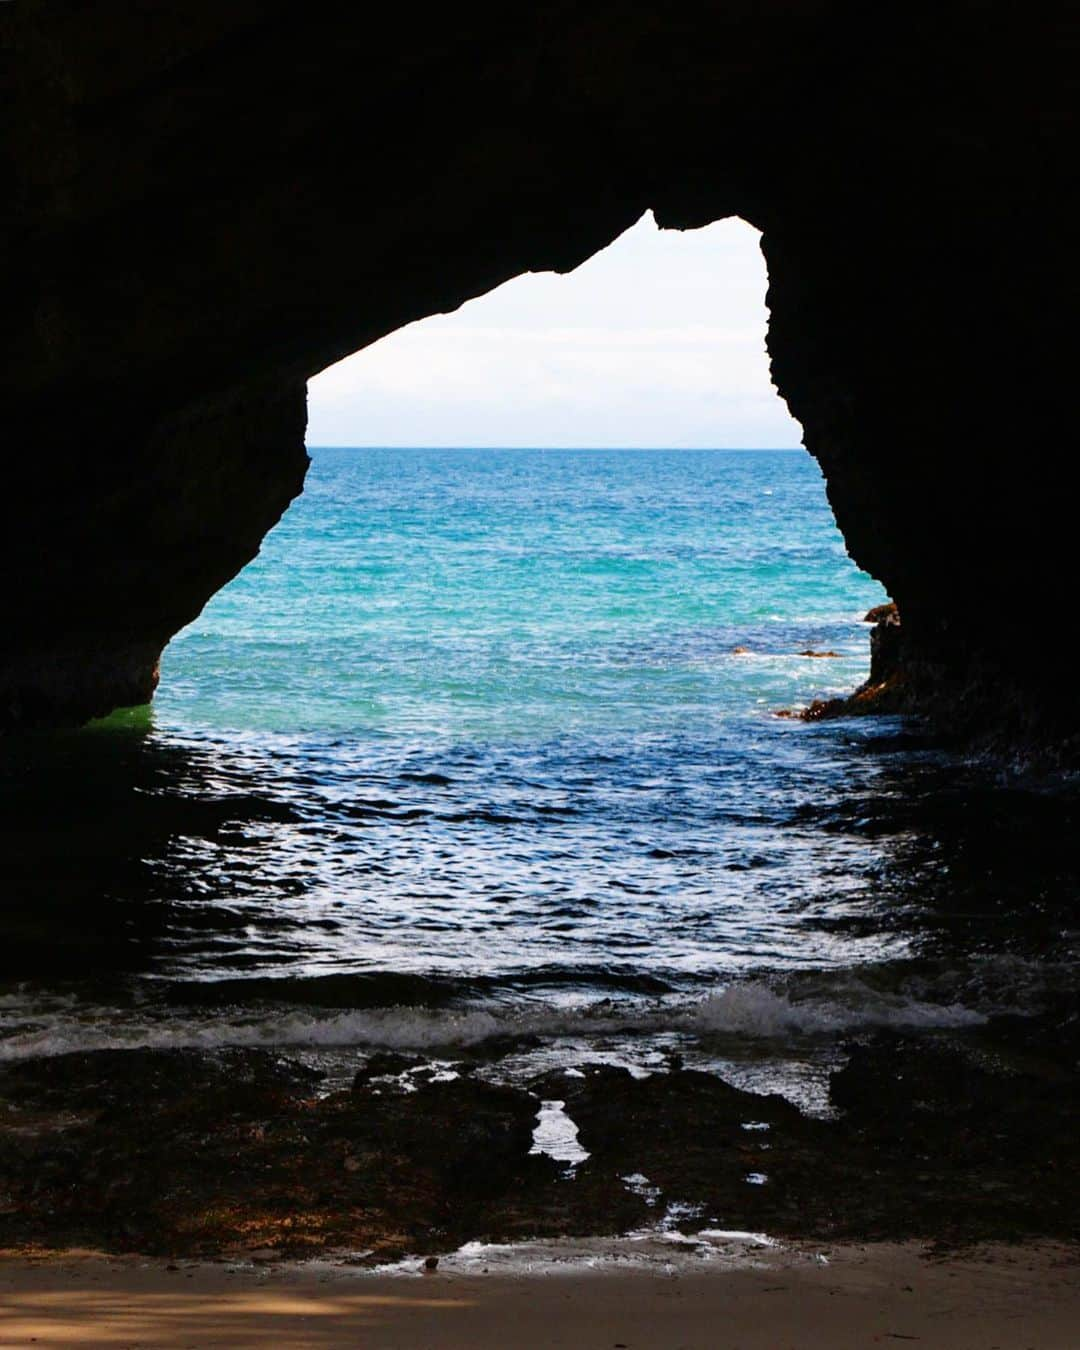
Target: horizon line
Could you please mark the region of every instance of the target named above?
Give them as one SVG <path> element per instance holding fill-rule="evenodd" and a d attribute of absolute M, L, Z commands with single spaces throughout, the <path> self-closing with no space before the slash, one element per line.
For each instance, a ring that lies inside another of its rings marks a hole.
<path fill-rule="evenodd" d="M 744 453 L 809 452 L 803 445 L 785 446 L 723 446 L 713 445 L 693 446 L 608 444 L 604 445 L 579 445 L 471 444 L 461 443 L 436 445 L 416 443 L 305 443 L 306 450 L 350 449 L 355 450 L 429 450 L 562 451 L 586 452 L 597 451 L 627 451 L 636 452 L 653 451 L 686 452 L 718 451 L 728 453 Z"/>

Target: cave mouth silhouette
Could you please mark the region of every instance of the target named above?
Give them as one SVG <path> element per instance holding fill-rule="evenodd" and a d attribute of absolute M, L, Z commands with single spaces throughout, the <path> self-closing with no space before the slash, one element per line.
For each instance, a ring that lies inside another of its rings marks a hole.
<path fill-rule="evenodd" d="M 10 116 L 7 238 L 17 259 L 6 298 L 11 357 L 0 370 L 8 445 L 0 537 L 7 647 L 0 655 L 0 721 L 6 726 L 72 723 L 151 696 L 160 650 L 251 557 L 303 482 L 306 381 L 318 371 L 423 317 L 451 309 L 528 270 L 572 270 L 652 209 L 661 226 L 688 230 L 737 215 L 761 229 L 769 269 L 771 372 L 824 475 L 851 556 L 886 587 L 902 613 L 912 706 L 1011 736 L 1075 743 L 1077 713 L 1064 653 L 1032 659 L 1033 639 L 1061 621 L 1055 580 L 1075 573 L 1073 499 L 1048 488 L 1075 416 L 1071 359 L 1078 267 L 1075 235 L 1075 25 L 1068 5 L 1029 9 L 945 3 L 934 9 L 769 3 L 722 6 L 687 4 L 455 10 L 432 14 L 343 12 L 298 27 L 291 6 L 248 11 L 207 4 L 90 17 L 69 6 L 0 5 L 0 41 L 17 55 L 0 76 Z"/>

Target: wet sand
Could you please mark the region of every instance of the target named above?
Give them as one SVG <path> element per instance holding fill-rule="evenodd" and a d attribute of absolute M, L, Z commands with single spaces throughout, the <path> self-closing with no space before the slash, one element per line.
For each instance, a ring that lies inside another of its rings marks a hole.
<path fill-rule="evenodd" d="M 334 1267 L 174 1265 L 93 1256 L 0 1259 L 0 1347 L 174 1348 L 189 1347 L 362 1347 L 381 1350 L 571 1347 L 601 1350 L 759 1350 L 825 1350 L 911 1344 L 943 1350 L 1073 1350 L 1080 1340 L 1080 1270 L 1076 1250 L 1049 1244 L 987 1247 L 961 1256 L 933 1258 L 921 1244 L 832 1247 L 825 1262 L 812 1250 L 769 1253 L 749 1264 L 698 1271 L 686 1264 L 668 1269 L 577 1271 L 557 1274 L 359 1274 Z"/>

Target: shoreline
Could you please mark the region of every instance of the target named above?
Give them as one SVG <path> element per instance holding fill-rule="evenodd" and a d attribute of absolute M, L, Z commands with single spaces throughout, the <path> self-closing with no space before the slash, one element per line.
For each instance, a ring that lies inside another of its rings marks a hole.
<path fill-rule="evenodd" d="M 1069 1350 L 1080 1322 L 1080 1265 L 1076 1246 L 1043 1242 L 989 1245 L 941 1258 L 923 1243 L 829 1245 L 827 1256 L 805 1246 L 755 1250 L 753 1260 L 696 1270 L 687 1258 L 665 1268 L 599 1268 L 578 1264 L 556 1273 L 458 1273 L 448 1270 L 391 1274 L 319 1263 L 182 1263 L 68 1252 L 31 1259 L 0 1254 L 0 1345 L 16 1350 L 22 1347 L 225 1347 L 345 1347 L 463 1350 L 467 1347 L 624 1347 L 628 1350 L 702 1350 L 722 1344 L 749 1350 L 791 1346 L 803 1350 L 920 1343 L 943 1350 Z"/>

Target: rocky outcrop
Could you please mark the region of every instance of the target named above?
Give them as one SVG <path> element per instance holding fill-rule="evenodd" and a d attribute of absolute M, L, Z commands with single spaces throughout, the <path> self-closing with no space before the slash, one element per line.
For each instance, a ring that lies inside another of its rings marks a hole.
<path fill-rule="evenodd" d="M 150 700 L 157 683 L 159 654 L 171 635 L 195 618 L 208 598 L 257 554 L 263 536 L 302 487 L 308 459 L 304 445 L 305 389 L 294 381 L 279 388 L 241 390 L 163 418 L 145 445 L 138 445 L 136 428 L 114 445 L 98 445 L 90 423 L 85 441 L 74 409 L 69 433 L 74 454 L 49 446 L 40 459 L 29 455 L 21 491 L 4 502 L 12 517 L 6 529 L 5 618 L 10 644 L 0 662 L 0 725 L 75 722 Z"/>
<path fill-rule="evenodd" d="M 921 707 L 919 695 L 909 696 L 915 660 L 909 660 L 905 647 L 906 634 L 895 601 L 873 607 L 864 617 L 864 621 L 873 625 L 870 631 L 870 669 L 867 680 L 851 694 L 845 697 L 814 701 L 799 713 L 785 709 L 779 716 L 799 716 L 806 721 L 818 721 L 838 717 L 880 712 L 903 712 Z"/>
<path fill-rule="evenodd" d="M 895 602 L 873 608 L 865 617 L 870 623 L 870 672 L 865 682 L 847 696 L 814 701 L 800 710 L 779 710 L 777 715 L 813 722 L 870 715 L 902 715 L 917 719 L 930 733 L 935 744 L 1011 762 L 1014 766 L 1042 773 L 1060 769 L 1071 771 L 1080 760 L 1080 735 L 1064 689 L 1041 688 L 1035 670 L 1022 680 L 1003 660 L 995 660 L 973 643 L 951 662 L 941 650 L 926 646 L 903 624 Z"/>
<path fill-rule="evenodd" d="M 299 13 L 294 4 L 198 1 L 143 7 L 26 1 L 2 7 L 6 256 L 15 260 L 5 290 L 3 578 L 5 651 L 0 660 L 0 716 L 6 723 L 75 720 L 151 694 L 159 649 L 251 555 L 303 481 L 303 383 L 317 370 L 407 322 L 452 307 L 527 269 L 575 267 L 652 206 L 661 224 L 682 229 L 738 213 L 765 231 L 774 375 L 825 472 L 832 502 L 854 558 L 885 583 L 904 615 L 905 647 L 956 685 L 1006 685 L 1034 719 L 1067 735 L 1077 718 L 1055 658 L 1029 659 L 1072 572 L 1072 501 L 1053 482 L 1072 420 L 1069 340 L 1077 277 L 1074 212 L 1076 26 L 1071 6 L 947 0 L 935 6 L 857 5 L 846 0 L 589 4 Z"/>
<path fill-rule="evenodd" d="M 453 1251 L 463 1244 L 678 1229 L 685 1250 L 707 1252 L 705 1233 L 723 1226 L 804 1240 L 934 1240 L 941 1246 L 1033 1237 L 1076 1242 L 1075 1192 L 1080 1173 L 1080 1102 L 1070 1076 L 1077 1046 L 1070 1014 L 1004 1030 L 1010 1057 L 999 1059 L 970 1036 L 954 1041 L 880 1033 L 843 1045 L 829 1083 L 833 1119 L 808 1118 L 783 1097 L 742 1090 L 706 1072 L 678 1067 L 636 1078 L 624 1067 L 597 1063 L 548 1073 L 527 1088 L 485 1081 L 473 1063 L 459 1063 L 451 1081 L 444 1062 L 332 1092 L 312 1068 L 265 1050 L 134 1049 L 76 1053 L 0 1066 L 0 1244 L 7 1253 L 71 1248 L 207 1259 L 335 1258 L 359 1267 Z M 573 1168 L 532 1147 L 543 1101 L 562 1103 L 587 1156 Z"/>

